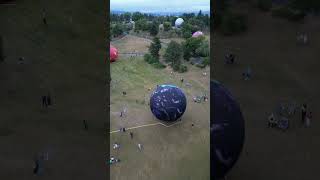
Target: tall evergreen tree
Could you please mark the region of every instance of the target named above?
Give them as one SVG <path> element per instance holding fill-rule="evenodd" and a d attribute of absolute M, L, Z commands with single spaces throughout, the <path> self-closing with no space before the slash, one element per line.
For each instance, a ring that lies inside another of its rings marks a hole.
<path fill-rule="evenodd" d="M 159 38 L 158 37 L 154 37 L 153 41 L 150 46 L 149 49 L 150 54 L 154 57 L 158 59 L 159 59 L 159 52 L 161 48 L 161 42 Z"/>

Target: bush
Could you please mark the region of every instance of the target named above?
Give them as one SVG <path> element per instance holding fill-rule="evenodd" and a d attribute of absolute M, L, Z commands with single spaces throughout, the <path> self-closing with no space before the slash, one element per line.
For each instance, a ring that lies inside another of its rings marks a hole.
<path fill-rule="evenodd" d="M 203 63 L 205 66 L 210 66 L 210 57 L 208 56 L 209 57 L 205 57 Z"/>
<path fill-rule="evenodd" d="M 162 69 L 166 68 L 166 65 L 163 64 L 159 62 L 155 63 L 152 64 L 153 67 L 158 69 Z"/>
<path fill-rule="evenodd" d="M 221 30 L 224 35 L 232 35 L 238 33 L 245 32 L 247 29 L 248 24 L 247 19 L 247 15 L 235 13 L 230 13 L 230 12 L 223 15 L 221 23 Z"/>
<path fill-rule="evenodd" d="M 272 0 L 257 0 L 256 4 L 257 2 L 257 7 L 263 11 L 269 11 L 272 7 Z"/>
<path fill-rule="evenodd" d="M 298 21 L 304 19 L 304 17 L 307 15 L 303 12 L 298 10 L 295 10 L 289 7 L 283 6 L 281 7 L 275 8 L 272 10 L 272 14 L 274 17 L 278 17 L 287 19 L 291 21 Z"/>
<path fill-rule="evenodd" d="M 203 43 L 204 39 L 204 37 L 199 37 L 197 38 L 188 38 L 183 44 L 183 58 L 188 61 L 189 61 L 190 57 L 193 57 L 198 56 L 196 51 L 197 51 L 198 48 L 200 48 L 202 43 Z M 209 48 L 208 51 L 210 51 Z"/>
<path fill-rule="evenodd" d="M 166 66 L 159 62 L 159 60 L 151 55 L 152 54 L 145 54 L 144 56 L 144 60 L 149 64 L 150 64 L 154 67 L 158 69 L 162 69 L 166 67 Z"/>
<path fill-rule="evenodd" d="M 169 22 L 165 22 L 163 23 L 164 29 L 164 31 L 167 31 L 171 30 L 171 23 Z"/>
<path fill-rule="evenodd" d="M 180 67 L 178 71 L 179 73 L 183 73 L 188 71 L 188 69 L 186 65 L 180 65 Z"/>
<path fill-rule="evenodd" d="M 112 35 L 116 37 L 117 37 L 123 34 L 125 29 L 125 27 L 121 24 L 117 24 L 112 28 L 111 32 L 112 30 Z"/>
<path fill-rule="evenodd" d="M 197 48 L 195 52 L 196 56 L 204 57 L 208 57 L 210 55 L 209 42 L 207 41 L 203 41 L 205 42 L 202 42 L 199 48 Z"/>

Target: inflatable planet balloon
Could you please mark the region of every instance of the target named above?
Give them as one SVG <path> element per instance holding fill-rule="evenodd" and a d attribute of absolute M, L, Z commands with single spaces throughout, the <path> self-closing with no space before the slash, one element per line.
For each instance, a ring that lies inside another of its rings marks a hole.
<path fill-rule="evenodd" d="M 178 120 L 184 113 L 186 109 L 187 102 L 186 101 L 186 97 L 183 91 L 179 88 L 173 85 L 170 85 L 167 84 L 163 85 L 158 85 L 155 91 L 151 94 L 150 103 L 150 107 L 151 111 L 157 119 L 164 121 L 171 122 Z"/>
<path fill-rule="evenodd" d="M 194 33 L 193 33 L 192 37 L 196 37 L 203 36 L 203 32 L 199 31 L 198 31 Z"/>
<path fill-rule="evenodd" d="M 181 27 L 184 21 L 182 18 L 178 18 L 175 22 L 175 26 L 178 28 Z"/>
<path fill-rule="evenodd" d="M 110 62 L 113 62 L 117 60 L 118 56 L 118 50 L 114 47 L 111 45 L 110 46 Z"/>
<path fill-rule="evenodd" d="M 210 124 L 211 128 L 210 129 L 211 136 L 210 141 L 211 175 L 211 179 L 215 180 L 218 179 L 223 178 L 236 162 L 242 150 L 244 142 L 245 132 L 244 121 L 239 105 L 236 101 L 232 95 L 224 86 L 219 83 L 215 81 L 210 81 L 211 101 L 211 110 L 210 114 L 211 118 Z"/>

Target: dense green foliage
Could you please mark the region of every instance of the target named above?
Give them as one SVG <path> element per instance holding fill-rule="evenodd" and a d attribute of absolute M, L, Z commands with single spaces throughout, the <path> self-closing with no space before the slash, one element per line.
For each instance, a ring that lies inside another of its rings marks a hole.
<path fill-rule="evenodd" d="M 113 26 L 111 30 L 111 34 L 115 37 L 122 35 L 124 32 L 124 26 L 121 24 L 117 23 L 117 24 Z"/>
<path fill-rule="evenodd" d="M 155 21 L 154 20 L 150 26 L 149 31 L 150 35 L 155 36 L 158 34 L 159 30 L 159 24 Z"/>
<path fill-rule="evenodd" d="M 149 54 L 145 54 L 144 56 L 144 60 L 149 64 L 150 64 L 154 67 L 160 69 L 162 69 L 166 67 L 166 66 L 158 61 L 160 60 L 156 58 Z"/>
<path fill-rule="evenodd" d="M 150 46 L 149 49 L 150 54 L 155 58 L 159 59 L 159 52 L 161 48 L 161 43 L 159 38 L 158 37 L 154 37 L 153 41 Z"/>
<path fill-rule="evenodd" d="M 171 23 L 169 22 L 165 22 L 163 23 L 164 29 L 164 31 L 167 31 L 171 30 Z"/>
<path fill-rule="evenodd" d="M 206 54 L 209 49 L 209 45 L 207 50 L 206 48 L 205 50 L 205 46 L 207 45 L 202 45 L 204 40 L 204 37 L 199 37 L 197 38 L 188 38 L 183 44 L 183 58 L 188 61 L 191 57 L 195 57 L 200 56 L 201 52 L 202 54 Z M 198 50 L 201 46 L 203 46 L 202 49 Z M 197 54 L 197 49 L 198 51 L 199 54 Z"/>
<path fill-rule="evenodd" d="M 174 71 L 179 71 L 180 69 L 181 64 L 182 64 L 181 60 L 182 52 L 181 54 L 182 49 L 181 45 L 178 43 L 174 41 L 172 41 L 169 43 L 164 55 L 165 61 L 170 64 Z"/>

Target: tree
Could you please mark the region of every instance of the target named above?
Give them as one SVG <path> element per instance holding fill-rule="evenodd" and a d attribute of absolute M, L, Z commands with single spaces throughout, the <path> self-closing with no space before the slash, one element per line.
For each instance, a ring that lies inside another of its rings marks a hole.
<path fill-rule="evenodd" d="M 135 22 L 135 30 L 137 31 L 142 30 L 140 31 L 144 31 L 148 30 L 148 24 L 146 19 L 139 19 L 139 20 Z"/>
<path fill-rule="evenodd" d="M 194 18 L 189 18 L 191 19 L 187 22 L 192 26 L 191 28 L 192 32 L 194 32 L 198 30 L 203 30 L 205 26 L 204 21 L 203 23 L 202 19 L 200 19 L 197 17 L 192 17 Z"/>
<path fill-rule="evenodd" d="M 124 18 L 124 19 L 126 22 L 130 22 L 131 17 L 131 13 L 127 12 L 123 14 Z"/>
<path fill-rule="evenodd" d="M 155 36 L 157 35 L 159 30 L 159 27 L 158 22 L 157 24 L 154 20 L 153 23 L 151 25 L 150 30 L 149 28 L 150 35 Z"/>
<path fill-rule="evenodd" d="M 138 12 L 134 12 L 132 15 L 132 19 L 133 21 L 137 21 L 144 18 L 144 15 L 142 13 Z"/>
<path fill-rule="evenodd" d="M 182 56 L 181 49 L 181 45 L 178 43 L 174 41 L 171 41 L 168 45 L 167 49 L 166 49 L 164 57 L 166 62 L 170 63 L 170 64 L 174 71 L 178 71 L 180 69 L 181 63 L 181 54 Z"/>
<path fill-rule="evenodd" d="M 182 28 L 181 29 L 183 38 L 187 38 L 186 39 L 191 37 L 192 35 L 192 26 L 188 23 L 183 23 Z"/>
<path fill-rule="evenodd" d="M 164 29 L 164 31 L 169 31 L 171 28 L 171 23 L 169 22 L 165 22 L 163 23 Z"/>
<path fill-rule="evenodd" d="M 191 58 L 189 57 L 193 57 L 198 56 L 197 51 L 197 49 L 201 47 L 202 42 L 204 41 L 204 37 L 199 37 L 197 38 L 188 38 L 183 45 L 183 58 L 188 61 Z M 199 53 L 201 53 L 200 51 Z"/>
<path fill-rule="evenodd" d="M 124 31 L 124 29 L 123 25 L 122 25 L 118 23 L 112 28 L 112 34 L 116 37 L 122 35 Z"/>
<path fill-rule="evenodd" d="M 202 41 L 199 47 L 195 50 L 195 54 L 196 56 L 205 57 L 209 57 L 210 51 L 209 46 L 209 42 L 207 41 Z"/>
<path fill-rule="evenodd" d="M 150 54 L 155 58 L 159 59 L 159 52 L 161 48 L 161 42 L 159 38 L 158 37 L 154 37 L 153 41 L 150 46 L 149 49 Z"/>

